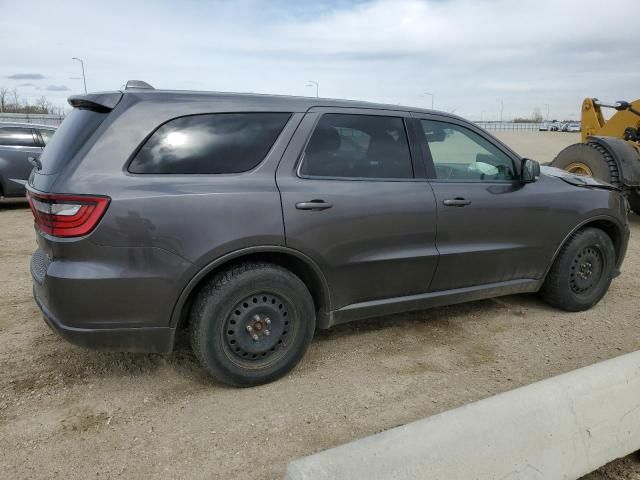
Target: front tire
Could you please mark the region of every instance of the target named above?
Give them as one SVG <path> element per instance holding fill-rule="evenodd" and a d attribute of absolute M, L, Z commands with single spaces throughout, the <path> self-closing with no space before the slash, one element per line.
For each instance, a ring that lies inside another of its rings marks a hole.
<path fill-rule="evenodd" d="M 307 288 L 299 278 L 280 266 L 264 263 L 245 263 L 216 275 L 198 294 L 191 309 L 190 326 L 191 344 L 196 357 L 212 376 L 227 384 L 244 387 L 259 385 L 273 381 L 285 375 L 297 365 L 310 345 L 315 329 L 316 318 L 313 300 Z"/>
<path fill-rule="evenodd" d="M 614 246 L 610 237 L 600 229 L 589 227 L 574 233 L 561 249 L 548 274 L 540 291 L 541 297 L 551 305 L 569 311 L 584 311 L 596 304 L 606 293 L 612 280 L 616 259 Z"/>

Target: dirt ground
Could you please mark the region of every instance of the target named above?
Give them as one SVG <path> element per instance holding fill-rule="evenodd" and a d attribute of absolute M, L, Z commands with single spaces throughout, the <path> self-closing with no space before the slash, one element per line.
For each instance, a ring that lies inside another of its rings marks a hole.
<path fill-rule="evenodd" d="M 492 133 L 501 140 L 515 150 L 521 155 L 538 161 L 541 163 L 551 162 L 562 149 L 571 144 L 580 142 L 580 133 L 556 132 L 518 131 L 497 131 Z"/>
<path fill-rule="evenodd" d="M 640 217 L 632 217 L 632 237 L 622 275 L 615 280 L 605 300 L 588 312 L 568 314 L 546 306 L 534 295 L 521 295 L 348 324 L 318 334 L 301 365 L 279 382 L 252 389 L 232 389 L 207 378 L 184 342 L 169 356 L 91 352 L 71 345 L 54 335 L 43 322 L 31 296 L 29 258 L 35 245 L 30 211 L 21 203 L 0 205 L 0 478 L 65 478 L 280 479 L 287 461 L 489 396 L 638 349 L 640 344 L 638 313 L 640 295 Z M 636 454 L 608 465 L 584 478 L 591 480 L 640 480 L 640 455 Z"/>

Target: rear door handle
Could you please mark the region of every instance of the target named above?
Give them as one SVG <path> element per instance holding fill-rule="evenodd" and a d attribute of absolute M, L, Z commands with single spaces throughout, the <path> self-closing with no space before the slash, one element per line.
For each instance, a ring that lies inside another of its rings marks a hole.
<path fill-rule="evenodd" d="M 471 200 L 468 200 L 460 197 L 456 197 L 458 198 L 444 200 L 443 203 L 445 206 L 449 206 L 460 207 L 466 206 L 472 203 Z"/>
<path fill-rule="evenodd" d="M 317 199 L 305 202 L 300 202 L 295 204 L 296 209 L 303 210 L 317 210 L 319 211 L 331 208 L 333 205 L 330 203 Z"/>

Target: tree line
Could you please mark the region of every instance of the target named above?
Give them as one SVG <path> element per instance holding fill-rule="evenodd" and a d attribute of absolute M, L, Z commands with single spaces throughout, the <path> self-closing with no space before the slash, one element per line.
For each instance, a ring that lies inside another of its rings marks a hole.
<path fill-rule="evenodd" d="M 56 105 L 43 95 L 31 104 L 27 99 L 21 98 L 16 88 L 11 89 L 0 86 L 0 113 L 12 113 L 35 114 L 45 114 L 64 115 L 64 108 Z"/>

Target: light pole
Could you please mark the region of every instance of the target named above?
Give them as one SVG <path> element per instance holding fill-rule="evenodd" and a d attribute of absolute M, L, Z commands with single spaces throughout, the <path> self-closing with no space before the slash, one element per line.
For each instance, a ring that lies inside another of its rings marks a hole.
<path fill-rule="evenodd" d="M 84 68 L 83 60 L 79 58 L 75 57 L 72 57 L 72 60 L 75 60 L 80 62 L 82 70 L 83 79 L 84 89 L 85 93 L 87 93 L 86 80 Z"/>
<path fill-rule="evenodd" d="M 319 95 L 319 85 L 317 81 L 312 80 L 308 80 L 308 82 L 307 86 L 315 86 L 316 92 L 316 97 L 320 96 Z"/>
<path fill-rule="evenodd" d="M 503 115 L 504 105 L 503 99 L 496 99 L 501 103 L 500 116 L 500 121 L 502 124 L 503 119 Z"/>
<path fill-rule="evenodd" d="M 547 108 L 547 113 L 546 120 L 549 121 L 550 117 L 550 105 L 548 104 L 544 104 Z"/>
<path fill-rule="evenodd" d="M 424 92 L 423 95 L 429 95 L 431 98 L 431 108 L 433 111 L 434 107 L 434 94 L 428 92 Z"/>

